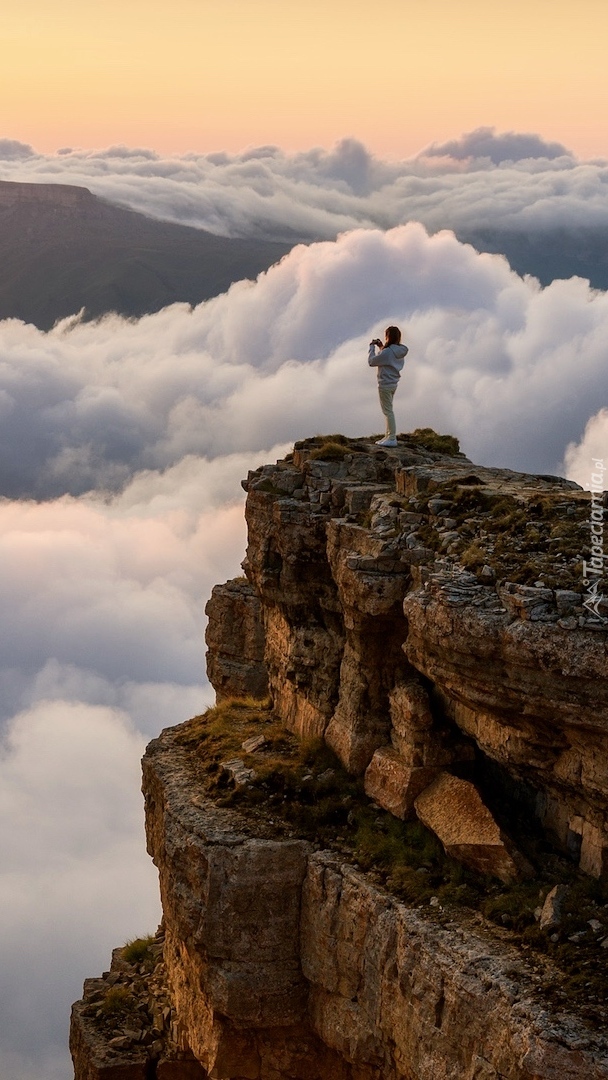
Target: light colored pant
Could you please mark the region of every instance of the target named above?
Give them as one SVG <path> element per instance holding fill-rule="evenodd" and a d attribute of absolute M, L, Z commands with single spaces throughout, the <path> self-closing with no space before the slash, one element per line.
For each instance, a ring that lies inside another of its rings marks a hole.
<path fill-rule="evenodd" d="M 396 387 L 383 387 L 379 386 L 378 389 L 381 408 L 386 420 L 386 436 L 390 438 L 396 438 L 396 424 L 393 409 L 393 400 Z"/>

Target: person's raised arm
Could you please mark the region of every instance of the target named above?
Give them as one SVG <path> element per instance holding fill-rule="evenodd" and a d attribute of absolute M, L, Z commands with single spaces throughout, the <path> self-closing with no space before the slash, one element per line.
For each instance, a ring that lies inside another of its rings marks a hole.
<path fill-rule="evenodd" d="M 379 357 L 384 350 L 383 344 L 380 339 L 374 339 L 370 342 L 369 349 L 368 362 L 370 366 L 379 366 Z M 380 353 L 376 353 L 376 349 L 380 349 Z"/>

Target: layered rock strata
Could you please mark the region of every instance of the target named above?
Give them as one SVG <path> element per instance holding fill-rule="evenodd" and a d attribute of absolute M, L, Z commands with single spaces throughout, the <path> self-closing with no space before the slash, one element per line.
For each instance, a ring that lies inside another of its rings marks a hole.
<path fill-rule="evenodd" d="M 243 654 L 255 655 L 258 674 L 262 653 L 272 699 L 287 728 L 301 735 L 323 737 L 353 774 L 367 773 L 366 787 L 382 806 L 403 817 L 413 814 L 415 798 L 444 768 L 492 789 L 497 785 L 527 806 L 557 844 L 574 854 L 584 870 L 599 877 L 608 869 L 608 702 L 606 614 L 593 615 L 583 607 L 582 562 L 589 547 L 589 496 L 576 485 L 557 477 L 536 476 L 474 466 L 461 454 L 441 454 L 402 438 L 397 450 L 386 451 L 366 441 L 343 441 L 325 450 L 320 439 L 297 444 L 292 457 L 250 473 L 247 482 L 248 551 L 243 566 L 257 604 L 258 621 L 243 646 Z M 215 588 L 208 633 L 210 678 L 223 662 L 225 673 L 216 680 L 220 693 L 241 692 L 247 683 L 240 674 L 232 685 L 224 657 L 239 635 L 222 639 L 221 617 L 236 584 Z"/>
<path fill-rule="evenodd" d="M 584 609 L 579 567 L 588 545 L 588 495 L 562 479 L 479 468 L 432 440 L 401 437 L 396 451 L 386 451 L 366 441 L 308 439 L 286 460 L 248 475 L 246 577 L 215 588 L 208 609 L 208 670 L 219 699 L 270 694 L 276 718 L 298 737 L 326 742 L 375 803 L 403 821 L 420 814 L 458 859 L 511 882 L 529 873 L 509 833 L 517 812 L 530 815 L 549 840 L 587 872 L 600 877 L 607 869 L 607 641 L 602 609 L 595 618 Z M 329 851 L 301 835 L 267 803 L 252 799 L 248 813 L 209 793 L 209 768 L 219 769 L 228 791 L 246 791 L 256 778 L 250 755 L 264 754 L 264 736 L 249 733 L 238 756 L 206 763 L 192 736 L 194 722 L 164 732 L 147 750 L 143 768 L 148 846 L 159 872 L 164 917 L 162 978 L 148 988 L 147 1014 L 158 1032 L 143 1024 L 141 1036 L 104 1028 L 96 1014 L 108 986 L 94 984 L 73 1012 L 72 1041 L 77 1080 L 191 1080 L 196 1074 L 219 1080 L 539 1080 L 608 1078 L 608 1041 L 602 1031 L 552 1004 L 549 990 L 564 978 L 551 959 L 516 946 L 516 938 L 468 909 L 444 907 L 436 895 L 417 907 L 400 902 L 376 877 L 349 864 L 343 845 Z M 564 944 L 586 941 L 586 956 L 604 943 L 604 913 L 596 906 L 593 918 Z M 549 934 L 559 924 L 563 890 L 539 897 L 538 916 Z"/>
<path fill-rule="evenodd" d="M 336 854 L 291 836 L 269 817 L 264 821 L 216 804 L 204 794 L 196 757 L 177 729 L 168 729 L 148 747 L 144 763 L 148 847 L 159 870 L 166 933 L 165 954 L 167 986 L 178 1020 L 176 1035 L 184 1052 L 191 1049 L 210 1077 L 221 1080 L 489 1080 L 547 1080 L 559 1076 L 592 1080 L 608 1077 L 608 1041 L 573 1019 L 548 1013 L 537 990 L 549 974 L 473 917 L 461 922 L 437 908 L 414 909 L 399 902 Z"/>
<path fill-rule="evenodd" d="M 204 1080 L 206 1075 L 202 1067 L 189 1050 L 179 1046 L 176 1014 L 169 997 L 166 980 L 166 968 L 163 960 L 164 932 L 160 929 L 150 950 L 150 963 L 130 963 L 123 958 L 123 949 L 117 948 L 113 952 L 110 968 L 102 977 L 85 979 L 82 999 L 73 1005 L 70 1029 L 70 1048 L 77 1080 Z"/>
<path fill-rule="evenodd" d="M 215 587 L 205 609 L 208 619 L 207 641 L 208 649 L 208 676 L 214 688 L 217 701 L 229 696 L 263 698 L 268 693 L 268 682 L 264 659 L 265 639 L 259 598 L 250 584 L 243 578 Z"/>

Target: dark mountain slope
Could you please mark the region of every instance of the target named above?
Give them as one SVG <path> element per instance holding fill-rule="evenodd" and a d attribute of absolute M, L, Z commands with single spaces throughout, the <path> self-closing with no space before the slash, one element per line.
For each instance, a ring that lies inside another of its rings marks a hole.
<path fill-rule="evenodd" d="M 47 330 L 58 320 L 84 309 L 88 319 L 113 311 L 128 316 L 142 316 L 179 300 L 194 304 L 225 291 L 235 280 L 252 278 L 278 260 L 290 249 L 290 245 L 266 241 L 225 239 L 195 228 L 157 221 L 101 200 L 85 188 L 58 184 L 23 184 L 0 181 L 0 319 L 15 317 Z"/>
<path fill-rule="evenodd" d="M 554 227 L 541 232 L 524 233 L 499 227 L 474 230 L 457 230 L 457 236 L 461 241 L 472 244 L 478 251 L 505 255 L 513 269 L 521 275 L 530 274 L 538 278 L 542 285 L 547 285 L 556 279 L 567 279 L 573 276 L 578 276 L 589 280 L 593 288 L 604 290 L 608 289 L 608 230 L 600 225 L 595 229 L 574 226 L 570 229 Z"/>

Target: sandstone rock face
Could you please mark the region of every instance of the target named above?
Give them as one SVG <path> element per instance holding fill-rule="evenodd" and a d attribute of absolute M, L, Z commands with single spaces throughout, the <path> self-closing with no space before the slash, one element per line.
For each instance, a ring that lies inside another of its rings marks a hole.
<path fill-rule="evenodd" d="M 310 1010 L 313 1026 L 325 1043 L 357 1066 L 353 1076 L 386 1080 L 455 1080 L 489 1078 L 529 1080 L 562 1076 L 601 1077 L 608 1075 L 608 1057 L 579 1043 L 574 1028 L 557 1033 L 512 974 L 516 955 L 491 943 L 475 930 L 443 929 L 376 890 L 365 878 L 324 852 L 311 857 L 303 891 L 302 930 L 302 968 L 311 985 Z"/>
<path fill-rule="evenodd" d="M 365 440 L 317 439 L 298 444 L 290 458 L 248 476 L 246 580 L 217 587 L 208 606 L 208 670 L 219 697 L 270 694 L 282 725 L 299 736 L 325 740 L 351 774 L 362 778 L 369 798 L 401 819 L 417 812 L 461 861 L 510 882 L 528 869 L 505 834 L 511 805 L 522 806 L 549 840 L 589 874 L 608 872 L 608 637 L 601 612 L 593 618 L 583 607 L 578 565 L 584 554 L 588 495 L 564 480 L 475 467 L 461 454 L 445 454 L 408 436 L 389 452 Z M 337 854 L 301 838 L 253 800 L 249 814 L 212 802 L 203 790 L 200 760 L 175 728 L 151 743 L 143 763 L 148 848 L 158 868 L 165 926 L 163 955 L 173 1054 L 113 1061 L 164 1080 L 191 1080 L 176 1058 L 220 1080 L 608 1080 L 608 1040 L 542 998 L 556 970 L 536 952 L 534 965 L 478 914 L 440 907 L 444 900 L 426 893 L 425 907 L 409 908 Z M 102 1074 L 82 1002 L 72 1025 L 78 1080 L 129 1080 L 138 1073 Z M 247 740 L 214 764 L 246 792 L 253 744 Z M 603 921 L 580 935 L 591 939 Z"/>
<path fill-rule="evenodd" d="M 272 697 L 287 727 L 304 736 L 322 734 L 334 710 L 337 699 L 340 667 L 344 644 L 344 628 L 335 588 L 325 556 L 325 513 L 282 494 L 282 489 L 295 482 L 293 475 L 297 470 L 286 468 L 273 475 L 271 491 L 265 490 L 270 481 L 265 478 L 253 483 L 246 509 L 251 535 L 257 540 L 248 546 L 245 569 L 262 605 L 266 640 L 265 658 Z M 303 482 L 299 472 L 296 481 Z"/>
<path fill-rule="evenodd" d="M 230 581 L 224 585 L 215 587 L 205 609 L 209 619 L 206 635 L 207 650 L 207 675 L 215 690 L 218 701 L 228 696 L 264 698 L 268 691 L 268 681 L 264 658 L 265 642 L 259 598 L 246 579 Z"/>
<path fill-rule="evenodd" d="M 429 577 L 424 587 L 409 594 L 403 603 L 408 619 L 408 635 L 404 645 L 409 661 L 442 691 L 445 711 L 488 757 L 503 766 L 512 776 L 531 785 L 536 792 L 539 817 L 566 847 L 575 830 L 582 838 L 581 865 L 591 873 L 602 874 L 606 861 L 608 771 L 605 750 L 608 733 L 608 695 L 606 633 L 590 627 L 567 630 L 555 623 L 530 622 L 507 611 L 493 588 L 472 586 L 476 606 L 471 604 L 471 591 L 455 592 L 454 583 L 441 574 Z"/>
<path fill-rule="evenodd" d="M 327 556 L 336 587 L 344 624 L 345 641 L 339 676 L 338 702 L 325 732 L 325 738 L 349 770 L 359 773 L 365 770 L 375 749 L 389 740 L 388 693 L 408 668 L 401 647 L 407 630 L 402 611 L 402 603 L 410 578 L 410 566 L 405 554 L 383 540 L 370 536 L 369 531 L 357 525 L 342 521 L 331 521 L 327 527 Z"/>
<path fill-rule="evenodd" d="M 398 902 L 330 851 L 314 851 L 309 843 L 275 835 L 232 809 L 220 809 L 201 795 L 192 754 L 179 743 L 179 729 L 172 729 L 151 744 L 143 761 L 148 843 L 159 870 L 166 934 L 164 958 L 182 1051 L 191 1049 L 211 1077 L 224 1080 L 453 1080 L 488 1077 L 504 1080 L 549 1080 L 562 1075 L 574 1080 L 608 1078 L 608 1043 L 571 1020 L 549 1018 L 530 992 L 534 977 L 519 953 L 478 925 L 441 924 Z"/>
<path fill-rule="evenodd" d="M 210 1077 L 222 1080 L 324 1080 L 328 1076 L 351 1080 L 351 1073 L 335 1051 L 321 1043 L 307 1022 L 308 989 L 300 964 L 300 911 L 302 886 L 311 845 L 299 840 L 278 840 L 269 835 L 258 836 L 236 812 L 221 809 L 201 796 L 192 754 L 179 744 L 178 729 L 170 729 L 149 745 L 143 762 L 148 848 L 158 868 L 165 926 L 164 960 L 171 997 L 178 1019 L 174 1035 L 183 1052 L 193 1052 Z"/>
<path fill-rule="evenodd" d="M 411 767 L 404 760 L 392 747 L 382 747 L 375 752 L 365 774 L 364 785 L 366 794 L 380 806 L 402 820 L 414 815 L 415 800 L 432 782 L 437 774 L 437 768 Z"/>
<path fill-rule="evenodd" d="M 281 841 L 251 835 L 235 813 L 219 809 L 199 796 L 196 769 L 190 753 L 177 742 L 173 729 L 149 745 L 144 761 L 144 784 L 148 848 L 158 868 L 166 931 L 165 958 L 168 985 L 179 1020 L 182 1047 L 190 1049 L 213 1078 L 273 1076 L 268 1062 L 282 1055 L 309 1056 L 312 1035 L 304 1025 L 306 1013 L 306 988 L 299 961 L 299 917 L 301 888 L 306 869 L 309 845 L 302 841 Z"/>
<path fill-rule="evenodd" d="M 472 783 L 442 772 L 415 800 L 415 807 L 421 821 L 437 835 L 449 855 L 480 873 L 491 874 L 506 883 L 513 882 L 524 876 L 533 876 L 532 868 L 500 829 Z"/>
<path fill-rule="evenodd" d="M 305 871 L 308 845 L 302 841 L 283 843 L 249 836 L 235 829 L 234 816 L 196 798 L 196 770 L 188 750 L 179 745 L 170 730 L 149 745 L 144 761 L 144 788 L 146 800 L 148 850 L 159 869 L 161 898 L 165 915 L 165 955 L 172 994 L 181 1022 L 189 1032 L 189 1045 L 207 1068 L 210 1040 L 219 1053 L 221 1017 L 228 1016 L 236 1024 L 251 1027 L 285 1026 L 302 1021 L 305 997 L 297 950 L 300 888 Z M 194 947 L 186 951 L 183 943 L 192 943 Z"/>
<path fill-rule="evenodd" d="M 368 780 L 381 800 L 379 764 L 383 764 L 386 790 L 388 761 L 396 777 L 398 753 L 404 786 L 414 769 L 464 769 L 471 780 L 491 766 L 535 800 L 535 817 L 561 849 L 571 852 L 585 871 L 598 877 L 608 872 L 608 636 L 606 625 L 583 609 L 582 585 L 574 589 L 584 551 L 588 496 L 569 481 L 474 466 L 462 455 L 447 456 L 404 441 L 388 452 L 366 442 L 346 442 L 340 460 L 318 460 L 320 439 L 297 445 L 292 460 L 259 469 L 246 480 L 249 537 L 245 570 L 259 604 L 259 626 L 265 637 L 265 658 L 272 698 L 287 727 L 301 735 L 323 737 L 352 773 L 363 774 L 379 749 Z M 517 553 L 531 519 L 535 520 L 536 549 L 523 560 Z M 522 571 L 540 575 L 536 584 L 515 583 L 500 575 Z M 395 790 L 391 803 L 403 814 L 408 800 Z M 221 628 L 210 614 L 210 641 L 221 640 Z M 472 553 L 478 569 L 471 573 L 458 559 Z M 552 535 L 564 531 L 569 518 L 574 522 L 572 539 Z M 554 542 L 575 555 L 549 556 Z M 217 682 L 221 694 L 229 692 L 230 679 Z M 509 548 L 504 529 L 514 528 Z M 553 572 L 554 588 L 544 583 Z"/>

